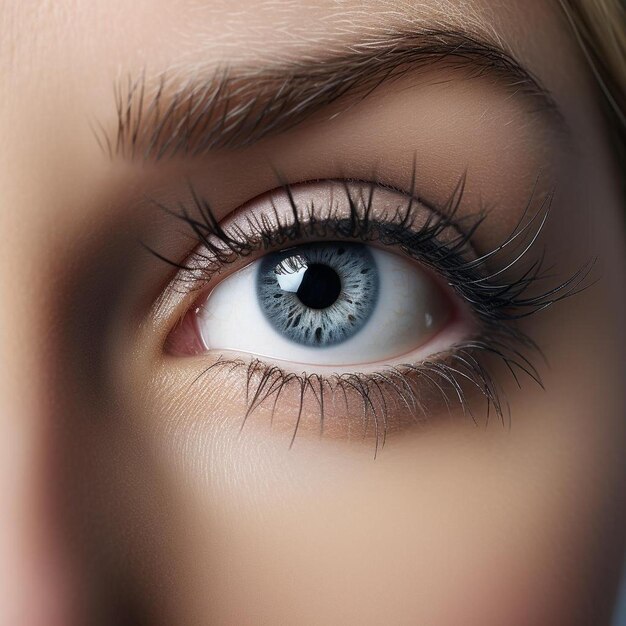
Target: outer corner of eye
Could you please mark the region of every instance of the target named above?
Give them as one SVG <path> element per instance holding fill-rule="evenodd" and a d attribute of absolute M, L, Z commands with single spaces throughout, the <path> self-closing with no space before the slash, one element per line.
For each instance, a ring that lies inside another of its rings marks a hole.
<path fill-rule="evenodd" d="M 294 365 L 340 368 L 356 365 L 374 366 L 399 360 L 415 362 L 447 349 L 470 330 L 458 298 L 448 291 L 434 275 L 414 261 L 370 245 L 337 241 L 309 243 L 266 255 L 222 280 L 189 312 L 168 338 L 169 353 L 191 355 L 209 351 L 232 351 Z"/>

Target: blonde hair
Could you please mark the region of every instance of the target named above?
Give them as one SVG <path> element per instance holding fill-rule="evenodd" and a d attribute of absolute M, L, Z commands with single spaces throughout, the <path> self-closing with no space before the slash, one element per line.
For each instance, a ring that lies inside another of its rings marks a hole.
<path fill-rule="evenodd" d="M 622 154 L 626 136 L 626 13 L 622 0 L 560 0 L 562 6 L 602 91 L 611 116 L 622 143 Z"/>

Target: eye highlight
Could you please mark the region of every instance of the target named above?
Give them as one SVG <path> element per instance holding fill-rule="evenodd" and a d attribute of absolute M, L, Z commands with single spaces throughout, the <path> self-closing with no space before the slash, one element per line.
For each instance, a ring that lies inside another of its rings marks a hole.
<path fill-rule="evenodd" d="M 394 359 L 422 345 L 443 326 L 451 314 L 450 305 L 433 279 L 422 268 L 398 255 L 368 245 L 343 242 L 318 242 L 294 247 L 277 253 L 270 253 L 220 282 L 197 310 L 197 327 L 207 350 L 231 350 L 295 364 L 344 367 L 362 364 L 375 364 L 383 359 Z"/>

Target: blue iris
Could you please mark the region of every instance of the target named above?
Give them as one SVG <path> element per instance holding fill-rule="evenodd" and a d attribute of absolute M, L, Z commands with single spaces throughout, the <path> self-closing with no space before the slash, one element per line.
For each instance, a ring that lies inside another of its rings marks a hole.
<path fill-rule="evenodd" d="M 257 279 L 257 295 L 260 306 L 267 319 L 278 332 L 297 343 L 317 347 L 324 347 L 339 344 L 356 334 L 368 321 L 376 306 L 379 293 L 379 277 L 375 259 L 366 245 L 340 242 L 326 242 L 302 245 L 265 256 L 260 264 Z"/>

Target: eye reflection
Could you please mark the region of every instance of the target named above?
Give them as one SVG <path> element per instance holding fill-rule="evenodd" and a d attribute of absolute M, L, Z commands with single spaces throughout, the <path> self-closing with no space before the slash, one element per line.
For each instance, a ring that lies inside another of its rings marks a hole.
<path fill-rule="evenodd" d="M 345 366 L 357 364 L 378 364 L 381 360 L 399 357 L 423 347 L 451 319 L 453 306 L 432 277 L 415 262 L 369 245 L 347 242 L 315 242 L 268 254 L 221 281 L 195 312 L 197 331 L 206 350 L 229 350 L 297 364 L 325 366 Z"/>
<path fill-rule="evenodd" d="M 298 298 L 303 305 L 314 309 L 326 309 L 335 303 L 341 292 L 341 281 L 336 271 L 330 266 L 322 263 L 312 262 L 297 254 L 282 261 L 275 267 L 273 271 L 280 290 L 287 292 L 295 293 Z M 273 296 L 278 299 L 284 295 L 279 293 Z"/>

